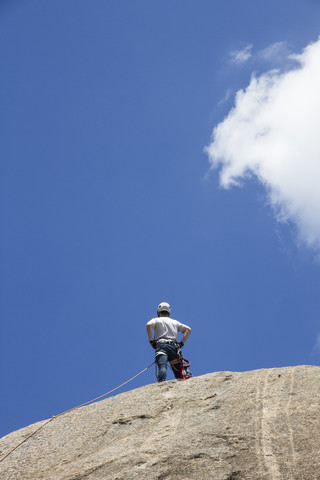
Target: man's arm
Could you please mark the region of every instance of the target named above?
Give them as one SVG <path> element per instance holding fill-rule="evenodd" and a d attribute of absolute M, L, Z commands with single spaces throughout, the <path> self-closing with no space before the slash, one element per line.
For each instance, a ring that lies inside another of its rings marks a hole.
<path fill-rule="evenodd" d="M 191 328 L 187 326 L 186 325 L 185 330 L 182 340 L 181 339 L 182 344 L 186 344 L 185 343 L 189 336 L 191 332 Z"/>
<path fill-rule="evenodd" d="M 148 322 L 146 327 L 150 345 L 152 346 L 152 348 L 156 349 L 156 340 L 153 339 L 153 336 L 152 332 L 153 324 L 152 320 Z"/>
<path fill-rule="evenodd" d="M 150 323 L 150 321 L 149 321 L 146 326 L 148 337 L 149 341 L 152 341 L 153 339 L 152 329 L 152 325 Z"/>

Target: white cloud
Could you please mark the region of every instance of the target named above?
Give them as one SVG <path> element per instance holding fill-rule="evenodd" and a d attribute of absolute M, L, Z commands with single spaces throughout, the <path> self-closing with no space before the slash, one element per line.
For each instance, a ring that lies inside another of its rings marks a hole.
<path fill-rule="evenodd" d="M 230 62 L 233 63 L 237 64 L 241 64 L 247 61 L 252 55 L 251 53 L 252 45 L 247 45 L 246 47 L 241 50 L 235 50 L 229 53 L 230 57 Z"/>
<path fill-rule="evenodd" d="M 220 105 L 221 105 L 227 102 L 231 97 L 232 93 L 232 89 L 227 89 L 227 90 L 224 96 L 218 103 Z"/>
<path fill-rule="evenodd" d="M 235 100 L 235 105 L 226 118 L 214 129 L 212 143 L 206 148 L 212 168 L 220 168 L 220 183 L 225 188 L 240 184 L 241 180 L 254 175 L 265 186 L 269 200 L 274 209 L 277 219 L 281 221 L 292 220 L 298 228 L 300 240 L 307 245 L 319 249 L 320 245 L 320 71 L 320 40 L 307 46 L 301 54 L 294 57 L 297 67 L 283 73 L 276 69 L 258 77 L 253 76 L 247 89 L 238 91 Z"/>
<path fill-rule="evenodd" d="M 281 41 L 270 45 L 264 49 L 258 52 L 257 56 L 261 59 L 265 61 L 275 63 L 282 62 L 291 57 L 292 53 L 292 49 L 290 45 L 285 41 Z"/>
<path fill-rule="evenodd" d="M 316 342 L 314 348 L 312 352 L 313 354 L 318 353 L 320 352 L 320 334 L 318 334 L 317 337 Z"/>

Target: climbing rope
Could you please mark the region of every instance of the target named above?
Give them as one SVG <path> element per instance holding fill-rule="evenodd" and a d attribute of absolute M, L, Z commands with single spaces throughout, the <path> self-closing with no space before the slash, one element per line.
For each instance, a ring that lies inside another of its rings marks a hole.
<path fill-rule="evenodd" d="M 69 413 L 77 409 L 90 404 L 99 400 L 127 384 L 131 381 L 136 378 L 154 365 L 155 361 L 154 362 L 137 374 L 126 381 L 120 385 L 98 397 L 95 398 L 87 402 L 77 406 L 53 416 L 44 423 L 36 430 L 29 435 L 18 444 L 14 447 L 1 458 L 0 459 L 0 463 L 19 447 L 38 432 L 46 425 L 56 418 L 57 418 L 67 413 Z"/>

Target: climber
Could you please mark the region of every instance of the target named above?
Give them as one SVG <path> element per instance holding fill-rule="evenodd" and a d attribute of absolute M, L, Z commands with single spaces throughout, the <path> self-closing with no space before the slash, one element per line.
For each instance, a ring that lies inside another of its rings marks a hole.
<path fill-rule="evenodd" d="M 162 382 L 166 380 L 167 372 L 167 364 L 168 360 L 172 364 L 174 374 L 176 378 L 183 378 L 182 373 L 181 362 L 183 362 L 182 356 L 180 351 L 192 331 L 190 327 L 170 318 L 171 307 L 168 303 L 164 302 L 159 304 L 157 311 L 158 318 L 152 318 L 147 324 L 147 332 L 150 344 L 155 350 L 155 358 L 159 369 L 158 378 L 158 382 Z M 184 334 L 181 341 L 177 343 L 177 336 L 178 332 L 182 332 Z M 153 339 L 152 330 L 154 330 L 154 337 Z M 190 377 L 192 375 L 188 372 Z"/>

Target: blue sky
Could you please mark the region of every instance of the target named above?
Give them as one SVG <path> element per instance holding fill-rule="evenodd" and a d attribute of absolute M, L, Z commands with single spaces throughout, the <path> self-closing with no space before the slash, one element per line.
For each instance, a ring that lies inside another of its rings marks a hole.
<path fill-rule="evenodd" d="M 195 376 L 222 370 L 238 371 L 303 364 L 318 364 L 320 357 L 320 295 L 319 230 L 314 195 L 304 186 L 319 182 L 317 162 L 319 148 L 315 126 L 320 104 L 309 79 L 319 51 L 314 47 L 304 64 L 292 57 L 319 40 L 319 1 L 211 1 L 89 0 L 2 0 L 0 7 L 0 52 L 1 140 L 0 144 L 1 362 L 1 435 L 58 413 L 97 396 L 125 381 L 154 361 L 144 326 L 155 314 L 158 302 L 167 301 L 172 305 L 172 317 L 191 326 L 192 333 L 183 351 Z M 294 104 L 290 88 L 280 90 L 290 82 L 293 92 L 307 91 L 311 100 L 302 102 L 310 109 L 300 115 L 301 106 Z M 153 368 L 127 386 L 127 390 L 156 381 Z M 263 148 L 256 154 L 257 125 L 263 125 Z M 311 138 L 306 146 L 290 142 L 298 138 Z M 297 121 L 286 130 L 286 116 Z M 315 159 L 308 167 L 305 156 Z M 298 154 L 290 157 L 290 145 Z M 272 147 L 279 144 L 276 156 Z M 296 74 L 299 67 L 306 75 Z"/>

